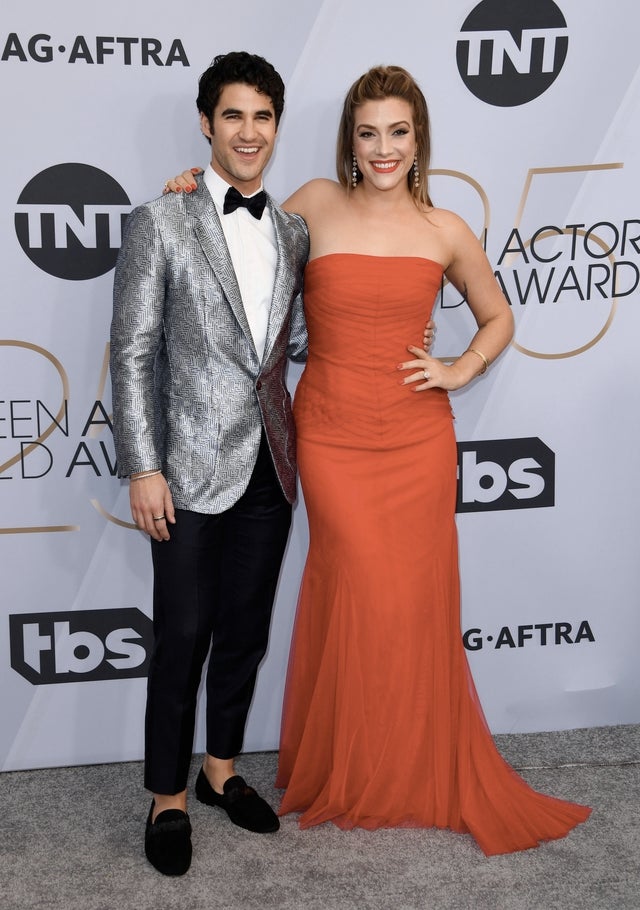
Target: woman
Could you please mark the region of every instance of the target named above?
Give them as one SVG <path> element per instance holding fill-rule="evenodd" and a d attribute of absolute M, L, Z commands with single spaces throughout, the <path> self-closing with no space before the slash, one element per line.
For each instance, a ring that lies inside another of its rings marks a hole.
<path fill-rule="evenodd" d="M 293 194 L 283 207 L 305 218 L 312 242 L 305 277 L 305 311 L 309 335 L 309 358 L 295 397 L 299 468 L 309 521 L 310 547 L 301 590 L 287 678 L 277 784 L 286 789 L 280 813 L 300 812 L 302 828 L 331 820 L 340 827 L 434 826 L 472 833 L 487 855 L 524 849 L 563 835 L 589 815 L 589 809 L 536 793 L 499 757 L 479 704 L 461 640 L 457 543 L 455 523 L 456 449 L 448 391 L 461 388 L 483 373 L 510 341 L 513 329 L 512 314 L 477 238 L 457 215 L 432 206 L 427 191 L 430 143 L 427 105 L 419 87 L 405 70 L 395 66 L 373 68 L 354 83 L 345 100 L 338 136 L 337 162 L 339 182 L 315 179 Z M 479 327 L 466 351 L 451 364 L 441 363 L 419 347 L 425 316 L 430 313 L 444 275 L 465 297 Z M 413 338 L 409 359 L 402 359 L 407 339 Z"/>

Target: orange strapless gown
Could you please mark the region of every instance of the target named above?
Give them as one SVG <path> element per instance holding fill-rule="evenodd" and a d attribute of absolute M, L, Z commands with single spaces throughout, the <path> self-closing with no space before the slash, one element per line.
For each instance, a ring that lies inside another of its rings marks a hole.
<path fill-rule="evenodd" d="M 299 464 L 310 529 L 310 547 L 300 595 L 286 688 L 277 785 L 286 789 L 279 813 L 300 812 L 302 828 L 330 821 L 344 829 L 411 826 L 447 828 L 472 834 L 486 855 L 535 847 L 540 841 L 561 837 L 590 814 L 590 809 L 534 792 L 497 753 L 477 696 L 461 639 L 456 521 L 456 447 L 448 395 L 442 389 L 416 393 L 399 384 L 398 362 L 409 358 L 407 343 L 421 346 L 423 330 L 441 283 L 442 267 L 429 259 L 334 254 L 313 260 L 307 265 L 304 291 L 310 355 L 295 396 Z"/>

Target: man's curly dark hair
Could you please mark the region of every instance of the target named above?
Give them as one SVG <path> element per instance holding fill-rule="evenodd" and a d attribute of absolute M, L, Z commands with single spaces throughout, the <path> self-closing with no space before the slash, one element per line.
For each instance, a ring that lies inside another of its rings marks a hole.
<path fill-rule="evenodd" d="M 216 56 L 210 66 L 200 77 L 197 104 L 198 111 L 206 116 L 211 124 L 214 111 L 224 87 L 229 84 L 240 83 L 252 86 L 270 98 L 274 108 L 276 129 L 283 111 L 285 87 L 282 78 L 271 64 L 260 56 L 241 51 Z"/>

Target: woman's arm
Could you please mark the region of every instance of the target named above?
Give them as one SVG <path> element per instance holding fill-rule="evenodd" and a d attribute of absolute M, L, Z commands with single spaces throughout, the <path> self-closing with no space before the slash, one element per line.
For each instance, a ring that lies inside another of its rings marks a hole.
<path fill-rule="evenodd" d="M 510 307 L 495 278 L 492 268 L 480 243 L 466 223 L 451 212 L 436 209 L 432 216 L 438 228 L 442 229 L 448 254 L 448 264 L 444 272 L 453 285 L 467 301 L 478 327 L 466 350 L 452 364 L 444 364 L 426 355 L 418 348 L 412 346 L 407 349 L 417 356 L 415 360 L 397 365 L 398 369 L 420 371 L 409 374 L 401 381 L 406 384 L 419 382 L 414 391 L 435 387 L 451 390 L 459 389 L 484 372 L 507 346 L 513 337 L 514 323 Z"/>

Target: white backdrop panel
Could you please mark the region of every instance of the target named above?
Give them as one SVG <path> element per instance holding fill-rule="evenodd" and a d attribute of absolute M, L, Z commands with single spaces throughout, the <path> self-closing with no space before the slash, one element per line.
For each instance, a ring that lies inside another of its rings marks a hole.
<path fill-rule="evenodd" d="M 482 379 L 453 396 L 458 440 L 466 451 L 460 481 L 465 510 L 459 514 L 464 628 L 475 679 L 493 732 L 527 731 L 637 722 L 640 562 L 638 558 L 640 481 L 632 457 L 640 443 L 637 419 L 638 331 L 640 84 L 636 44 L 640 13 L 634 0 L 558 0 L 568 36 L 567 56 L 555 81 L 536 98 L 515 107 L 487 103 L 469 90 L 457 66 L 456 49 L 475 2 L 397 2 L 338 0 L 214 5 L 196 0 L 189 7 L 190 25 L 176 26 L 175 10 L 144 2 L 97 8 L 72 0 L 57 6 L 9 1 L 4 4 L 0 85 L 6 127 L 0 157 L 8 202 L 0 227 L 5 277 L 0 309 L 0 545 L 2 552 L 0 684 L 3 694 L 0 767 L 8 769 L 140 758 L 145 679 L 140 674 L 151 608 L 149 542 L 129 527 L 128 487 L 113 476 L 109 378 L 105 371 L 113 271 L 71 279 L 67 273 L 95 246 L 105 253 L 117 235 L 118 213 L 158 194 L 166 177 L 188 165 L 206 163 L 208 147 L 199 134 L 195 104 L 197 78 L 216 53 L 245 48 L 273 61 L 287 83 L 287 106 L 266 185 L 280 200 L 312 176 L 333 176 L 335 134 L 342 98 L 351 81 L 376 62 L 399 63 L 413 72 L 426 93 L 434 123 L 432 194 L 437 204 L 460 212 L 484 241 L 511 301 L 517 324 L 516 343 Z M 245 743 L 247 750 L 276 748 L 289 637 L 307 542 L 305 507 L 299 502 L 278 593 L 270 647 L 260 674 Z M 33 185 L 37 174 L 65 165 L 85 164 L 107 174 L 128 201 L 108 196 L 109 226 L 92 216 L 79 169 L 65 193 Z M 467 344 L 473 321 L 448 288 L 438 308 L 436 356 L 456 355 Z M 97 229 L 78 249 L 51 225 L 74 221 Z M 541 3 L 534 53 L 541 53 L 550 2 Z M 43 225 L 42 248 L 37 247 L 35 223 Z M 195 748 L 205 748 L 200 722 Z M 550 225 L 549 236 L 529 239 Z M 290 369 L 292 389 L 300 370 Z"/>

